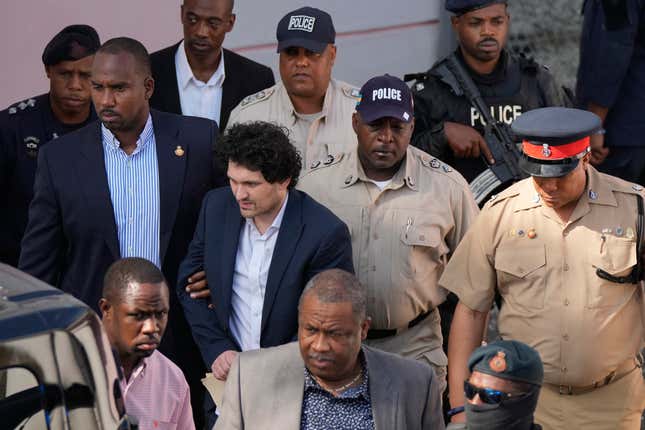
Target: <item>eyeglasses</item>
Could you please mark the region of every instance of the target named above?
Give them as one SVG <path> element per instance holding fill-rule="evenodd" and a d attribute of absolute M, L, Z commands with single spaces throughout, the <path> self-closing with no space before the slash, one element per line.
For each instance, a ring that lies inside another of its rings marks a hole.
<path fill-rule="evenodd" d="M 471 400 L 478 394 L 481 401 L 487 404 L 499 404 L 503 401 L 508 399 L 513 396 L 513 394 L 500 391 L 489 388 L 483 388 L 477 387 L 473 385 L 468 381 L 464 381 L 464 389 L 465 395 L 468 400 Z"/>

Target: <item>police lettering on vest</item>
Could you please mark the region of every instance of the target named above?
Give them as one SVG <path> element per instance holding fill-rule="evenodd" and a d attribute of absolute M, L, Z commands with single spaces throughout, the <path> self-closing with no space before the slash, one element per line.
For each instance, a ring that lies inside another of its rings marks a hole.
<path fill-rule="evenodd" d="M 289 23 L 288 30 L 297 30 L 309 32 L 313 32 L 315 22 L 315 18 L 313 17 L 302 15 L 297 15 L 295 16 L 291 16 Z"/>
<path fill-rule="evenodd" d="M 491 105 L 490 110 L 491 116 L 498 121 L 509 125 L 518 117 L 522 114 L 522 105 Z M 470 124 L 472 127 L 485 126 L 485 122 L 476 108 L 471 107 L 470 112 Z"/>
<path fill-rule="evenodd" d="M 377 90 L 373 90 L 372 95 L 372 101 L 385 99 L 388 100 L 394 100 L 401 101 L 401 91 L 396 89 L 390 88 L 380 88 Z"/>

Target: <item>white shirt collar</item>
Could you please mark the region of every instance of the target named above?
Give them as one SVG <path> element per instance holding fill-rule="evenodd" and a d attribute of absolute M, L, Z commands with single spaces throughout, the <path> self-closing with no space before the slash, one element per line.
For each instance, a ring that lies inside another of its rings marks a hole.
<path fill-rule="evenodd" d="M 192 81 L 195 85 L 202 86 L 213 86 L 222 87 L 225 77 L 224 57 L 222 49 L 220 52 L 220 59 L 218 67 L 210 78 L 208 82 L 205 83 L 195 78 L 186 55 L 184 41 L 182 41 L 179 46 L 175 55 L 175 59 L 178 75 L 178 85 L 184 90 Z"/>

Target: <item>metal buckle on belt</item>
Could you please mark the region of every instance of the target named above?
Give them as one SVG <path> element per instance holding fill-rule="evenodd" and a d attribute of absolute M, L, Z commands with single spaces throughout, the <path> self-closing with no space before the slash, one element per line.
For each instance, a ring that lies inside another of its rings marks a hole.
<path fill-rule="evenodd" d="M 420 314 L 412 320 L 409 323 L 407 327 L 399 329 L 369 329 L 367 337 L 369 339 L 381 339 L 387 337 L 393 336 L 407 329 L 412 328 L 427 318 L 435 309 L 431 309 L 430 311 Z"/>

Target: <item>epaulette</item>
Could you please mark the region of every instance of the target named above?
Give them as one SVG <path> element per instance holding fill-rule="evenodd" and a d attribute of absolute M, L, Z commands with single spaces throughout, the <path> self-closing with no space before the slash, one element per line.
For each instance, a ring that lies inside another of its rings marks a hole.
<path fill-rule="evenodd" d="M 428 156 L 422 156 L 421 159 L 421 164 L 426 167 L 437 171 L 441 171 L 445 173 L 450 173 L 454 171 L 452 167 L 436 158 Z"/>
<path fill-rule="evenodd" d="M 275 88 L 271 87 L 260 91 L 244 98 L 240 103 L 240 107 L 245 107 L 251 105 L 268 98 L 275 92 Z"/>
<path fill-rule="evenodd" d="M 638 184 L 633 183 L 626 181 L 619 181 L 621 182 L 616 181 L 616 182 L 610 184 L 611 188 L 616 192 L 620 192 L 630 194 L 634 194 L 643 195 L 644 187 Z"/>
<path fill-rule="evenodd" d="M 356 100 L 360 99 L 361 95 L 360 94 L 360 89 L 355 87 L 342 85 L 342 91 L 344 95 L 350 98 L 356 99 Z"/>
<path fill-rule="evenodd" d="M 497 194 L 492 195 L 486 203 L 485 206 L 493 206 L 511 198 L 518 196 L 522 192 L 517 188 L 512 186 Z"/>
<path fill-rule="evenodd" d="M 29 99 L 21 102 L 9 107 L 7 110 L 9 115 L 14 115 L 20 112 L 34 108 L 36 105 L 36 101 L 33 97 Z"/>
<path fill-rule="evenodd" d="M 309 167 L 310 170 L 314 170 L 334 165 L 340 162 L 344 157 L 344 153 L 340 152 L 335 154 L 328 154 L 324 160 L 317 160 L 312 163 Z"/>

